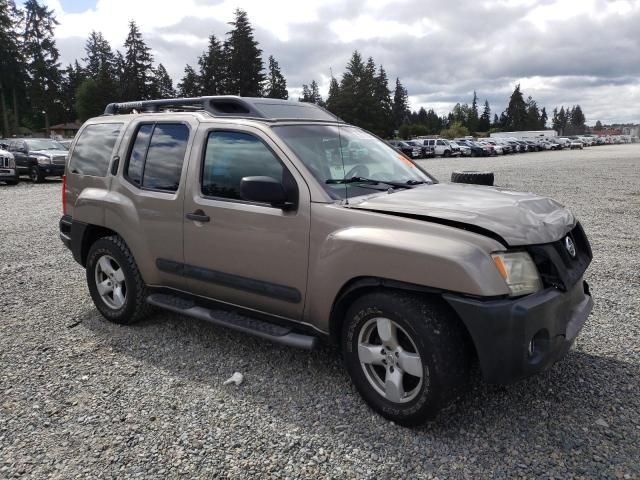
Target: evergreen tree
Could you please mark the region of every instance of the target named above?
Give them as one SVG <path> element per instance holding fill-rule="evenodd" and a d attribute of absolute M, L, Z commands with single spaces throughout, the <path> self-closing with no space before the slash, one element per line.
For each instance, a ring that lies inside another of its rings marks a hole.
<path fill-rule="evenodd" d="M 546 129 L 546 125 L 548 120 L 548 115 L 546 111 L 546 107 L 543 107 L 541 111 L 540 117 L 540 121 L 539 128 L 542 129 Z"/>
<path fill-rule="evenodd" d="M 258 42 L 254 40 L 253 28 L 250 24 L 246 12 L 240 9 L 235 9 L 235 22 L 230 22 L 232 28 L 224 45 L 224 57 L 227 63 L 227 73 L 225 93 L 251 97 L 262 96 L 265 79 L 263 71 L 263 62 L 261 56 L 262 51 L 258 47 Z"/>
<path fill-rule="evenodd" d="M 100 115 L 104 110 L 104 106 L 101 101 L 97 98 L 98 89 L 97 82 L 91 78 L 86 78 L 79 86 L 75 95 L 76 98 L 74 106 L 80 120 L 85 121 L 90 118 Z"/>
<path fill-rule="evenodd" d="M 86 77 L 86 71 L 79 64 L 77 60 L 73 64 L 69 64 L 67 68 L 63 71 L 62 80 L 61 96 L 64 100 L 63 104 L 64 116 L 63 121 L 68 122 L 73 122 L 79 119 L 76 108 L 76 93 L 80 85 Z"/>
<path fill-rule="evenodd" d="M 340 88 L 338 82 L 335 77 L 332 76 L 331 79 L 327 99 L 326 104 L 326 108 L 331 112 L 339 116 L 339 106 Z"/>
<path fill-rule="evenodd" d="M 540 113 L 535 100 L 530 96 L 529 96 L 526 103 L 526 118 L 525 122 L 524 129 L 529 130 L 535 130 L 539 129 L 540 121 Z"/>
<path fill-rule="evenodd" d="M 158 98 L 176 98 L 176 91 L 173 86 L 173 82 L 167 71 L 161 62 L 156 69 L 154 79 L 155 79 L 154 90 L 154 95 Z"/>
<path fill-rule="evenodd" d="M 495 129 L 499 129 L 500 127 L 500 122 L 499 118 L 497 114 L 494 114 L 493 121 L 491 127 Z"/>
<path fill-rule="evenodd" d="M 570 121 L 571 129 L 573 134 L 583 134 L 586 129 L 586 119 L 579 104 L 572 108 L 570 117 Z"/>
<path fill-rule="evenodd" d="M 222 45 L 217 39 L 214 34 L 209 37 L 209 44 L 207 50 L 199 57 L 198 62 L 200 68 L 199 75 L 199 84 L 202 95 L 219 95 L 225 93 L 225 86 L 226 78 L 225 74 L 226 70 L 225 59 Z"/>
<path fill-rule="evenodd" d="M 491 112 L 489 102 L 485 99 L 483 111 L 479 119 L 478 124 L 477 130 L 481 132 L 488 132 L 491 127 Z"/>
<path fill-rule="evenodd" d="M 281 99 L 288 99 L 288 93 L 286 80 L 282 74 L 278 63 L 271 54 L 268 60 L 268 71 L 266 91 L 266 97 Z"/>
<path fill-rule="evenodd" d="M 595 125 L 595 130 L 602 130 L 603 128 L 603 126 L 600 120 L 598 120 Z"/>
<path fill-rule="evenodd" d="M 200 79 L 194 69 L 188 64 L 185 68 L 185 72 L 183 77 L 181 81 L 178 85 L 178 95 L 181 97 L 196 97 L 201 95 Z"/>
<path fill-rule="evenodd" d="M 122 93 L 123 99 L 127 101 L 152 99 L 154 87 L 154 81 L 153 58 L 148 47 L 144 41 L 141 33 L 135 21 L 129 22 L 129 32 L 126 40 L 124 44 L 125 49 L 123 79 L 124 89 Z"/>
<path fill-rule="evenodd" d="M 365 70 L 365 67 L 360 54 L 356 49 L 353 53 L 341 80 L 337 96 L 334 103 L 336 110 L 333 112 L 347 122 L 357 125 L 361 125 L 362 119 L 362 97 L 360 89 Z"/>
<path fill-rule="evenodd" d="M 86 64 L 85 69 L 86 77 L 94 80 L 95 85 L 91 86 L 96 96 L 96 102 L 104 108 L 107 104 L 118 100 L 119 87 L 117 80 L 116 56 L 113 52 L 110 45 L 100 32 L 92 31 L 85 45 L 85 51 L 87 56 L 83 59 Z"/>
<path fill-rule="evenodd" d="M 373 100 L 375 107 L 374 124 L 371 130 L 376 134 L 383 137 L 390 137 L 393 133 L 393 128 L 392 111 L 393 105 L 390 94 L 387 75 L 385 70 L 381 64 L 374 79 Z M 425 121 L 426 119 L 426 113 L 422 107 L 420 111 L 425 113 Z"/>
<path fill-rule="evenodd" d="M 17 91 L 24 89 L 25 72 L 21 46 L 20 22 L 21 16 L 13 0 L 0 0 L 0 118 L 2 122 L 0 133 L 7 137 L 12 133 L 17 133 Z M 14 105 L 13 111 L 14 123 L 13 128 L 9 121 L 9 106 L 13 97 Z"/>
<path fill-rule="evenodd" d="M 527 130 L 527 106 L 524 100 L 523 95 L 520 89 L 520 84 L 517 84 L 512 94 L 507 108 L 505 112 L 505 123 L 504 128 L 507 130 L 519 131 L 520 130 Z"/>
<path fill-rule="evenodd" d="M 119 51 L 115 51 L 115 68 L 117 97 L 121 100 L 124 98 L 125 91 L 126 87 L 125 72 L 126 66 L 126 61 L 124 55 Z"/>
<path fill-rule="evenodd" d="M 560 126 L 559 115 L 557 107 L 555 107 L 552 112 L 552 129 L 559 133 L 560 135 Z"/>
<path fill-rule="evenodd" d="M 58 23 L 55 18 L 52 10 L 34 0 L 26 0 L 24 7 L 25 18 L 22 50 L 25 58 L 27 77 L 27 96 L 33 113 L 32 126 L 43 126 L 48 129 L 50 120 L 56 121 L 61 114 L 60 102 L 61 76 L 59 68 L 59 53 L 55 43 L 54 34 L 55 27 Z"/>
<path fill-rule="evenodd" d="M 567 115 L 563 106 L 561 106 L 561 108 L 557 115 L 557 126 L 556 130 L 558 131 L 559 135 L 564 135 L 567 125 L 567 119 L 568 121 Z"/>
<path fill-rule="evenodd" d="M 304 102 L 313 103 L 319 105 L 323 105 L 324 103 L 322 98 L 319 92 L 319 88 L 317 82 L 313 79 L 309 85 L 303 84 L 303 92 L 302 97 L 299 97 L 299 101 Z"/>
<path fill-rule="evenodd" d="M 408 93 L 398 78 L 397 77 L 393 100 L 392 114 L 394 127 L 397 128 L 406 121 L 409 112 Z"/>
<path fill-rule="evenodd" d="M 470 132 L 474 132 L 478 129 L 479 115 L 478 107 L 477 102 L 478 101 L 475 89 L 473 93 L 473 98 L 471 106 L 469 110 L 468 117 L 466 124 L 466 126 Z"/>

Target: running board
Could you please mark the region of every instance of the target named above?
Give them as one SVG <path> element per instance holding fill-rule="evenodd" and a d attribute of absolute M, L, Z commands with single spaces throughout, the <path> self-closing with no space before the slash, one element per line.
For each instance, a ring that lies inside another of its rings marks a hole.
<path fill-rule="evenodd" d="M 231 311 L 210 309 L 197 305 L 194 301 L 167 294 L 156 293 L 148 296 L 146 300 L 149 304 L 180 314 L 203 320 L 212 323 L 288 346 L 310 350 L 315 348 L 318 343 L 318 338 L 314 336 L 295 333 L 292 328 L 279 325 L 239 314 Z"/>

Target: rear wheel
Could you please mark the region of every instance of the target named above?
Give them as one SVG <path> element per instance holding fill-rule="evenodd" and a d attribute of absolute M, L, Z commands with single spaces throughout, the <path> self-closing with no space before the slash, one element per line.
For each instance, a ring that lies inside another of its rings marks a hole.
<path fill-rule="evenodd" d="M 426 303 L 420 296 L 398 292 L 377 291 L 367 294 L 356 300 L 348 310 L 343 329 L 343 351 L 347 369 L 356 387 L 366 402 L 381 415 L 402 425 L 415 426 L 435 417 L 439 410 L 447 405 L 459 395 L 467 384 L 471 358 L 467 340 L 457 318 L 446 305 Z"/>
<path fill-rule="evenodd" d="M 86 266 L 86 277 L 91 296 L 97 308 L 104 317 L 113 322 L 123 324 L 130 324 L 142 319 L 149 313 L 151 308 L 146 302 L 148 293 L 132 254 L 122 238 L 117 235 L 98 239 L 91 247 L 88 254 Z"/>

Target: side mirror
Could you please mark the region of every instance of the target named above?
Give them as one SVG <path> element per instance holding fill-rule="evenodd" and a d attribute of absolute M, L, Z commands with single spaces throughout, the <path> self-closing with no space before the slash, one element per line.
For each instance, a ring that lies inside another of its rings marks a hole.
<path fill-rule="evenodd" d="M 281 182 L 271 177 L 263 176 L 252 176 L 250 177 L 243 177 L 240 184 L 240 195 L 244 200 L 270 204 L 277 207 L 284 208 L 291 205 L 287 202 L 287 195 L 284 187 Z"/>

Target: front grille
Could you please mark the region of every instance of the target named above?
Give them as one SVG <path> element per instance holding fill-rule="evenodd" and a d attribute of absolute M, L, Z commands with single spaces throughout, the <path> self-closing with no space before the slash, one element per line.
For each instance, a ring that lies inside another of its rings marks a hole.
<path fill-rule="evenodd" d="M 4 168 L 8 168 L 9 166 L 9 158 L 0 156 L 0 167 Z"/>
<path fill-rule="evenodd" d="M 536 265 L 540 274 L 545 287 L 553 287 L 563 291 L 571 289 L 583 276 L 593 257 L 590 245 L 581 225 L 577 223 L 573 230 L 560 240 L 552 243 L 529 246 L 527 249 Z M 573 241 L 576 251 L 575 258 L 571 257 L 565 245 L 565 239 L 567 235 Z"/>
<path fill-rule="evenodd" d="M 62 155 L 63 156 L 54 156 L 52 159 L 52 163 L 55 165 L 64 165 L 66 160 L 66 156 Z"/>

